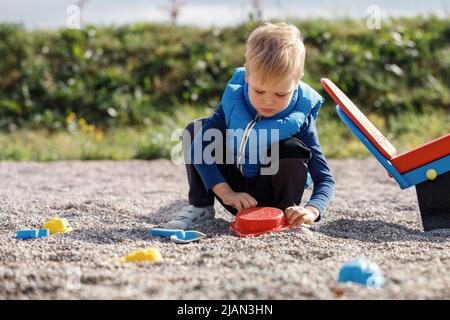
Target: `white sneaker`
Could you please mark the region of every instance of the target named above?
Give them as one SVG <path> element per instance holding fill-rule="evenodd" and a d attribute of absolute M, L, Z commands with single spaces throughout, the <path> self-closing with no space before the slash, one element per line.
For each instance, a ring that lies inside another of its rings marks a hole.
<path fill-rule="evenodd" d="M 185 230 L 190 227 L 194 225 L 214 218 L 215 214 L 214 206 L 202 207 L 195 207 L 191 205 L 190 206 L 183 208 L 178 216 L 164 225 L 164 228 L 169 229 L 180 229 Z"/>

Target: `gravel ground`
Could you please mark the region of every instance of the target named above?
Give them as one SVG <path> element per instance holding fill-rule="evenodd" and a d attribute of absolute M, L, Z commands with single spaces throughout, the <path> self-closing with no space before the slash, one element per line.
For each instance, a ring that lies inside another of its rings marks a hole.
<path fill-rule="evenodd" d="M 260 237 L 240 239 L 229 232 L 228 225 L 234 218 L 216 203 L 216 220 L 195 228 L 209 236 L 196 244 L 177 245 L 164 238 L 148 236 L 147 229 L 160 225 L 174 216 L 178 209 L 186 205 L 187 183 L 183 168 L 168 161 L 78 161 L 43 163 L 0 162 L 0 299 L 281 299 L 399 299 L 450 299 L 450 229 L 423 233 L 414 188 L 401 191 L 373 159 L 363 160 L 338 160 L 329 162 L 337 184 L 335 196 L 323 221 L 315 226 L 311 235 L 288 232 L 268 234 Z M 352 258 L 367 256 L 381 267 L 388 281 L 384 288 L 370 289 L 353 285 L 337 286 L 336 281 L 340 266 Z M 36 228 L 52 216 L 66 218 L 74 228 L 73 232 L 40 239 L 23 241 L 15 239 L 15 231 L 24 228 Z M 153 263 L 122 263 L 111 261 L 134 250 L 151 246 L 159 248 L 165 261 Z"/>

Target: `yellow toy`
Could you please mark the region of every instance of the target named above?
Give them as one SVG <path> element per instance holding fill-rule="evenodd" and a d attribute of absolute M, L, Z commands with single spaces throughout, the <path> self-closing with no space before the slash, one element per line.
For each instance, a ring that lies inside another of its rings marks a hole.
<path fill-rule="evenodd" d="M 126 256 L 119 259 L 118 260 L 118 261 L 123 262 L 132 262 L 153 261 L 159 261 L 163 259 L 161 254 L 157 248 L 146 248 L 148 249 L 138 250 L 132 252 Z"/>
<path fill-rule="evenodd" d="M 54 218 L 49 219 L 47 223 L 43 224 L 42 227 L 44 229 L 48 229 L 50 230 L 50 234 L 52 235 L 56 233 L 64 233 L 69 232 L 73 230 L 69 225 L 67 220 L 56 217 L 52 217 Z"/>

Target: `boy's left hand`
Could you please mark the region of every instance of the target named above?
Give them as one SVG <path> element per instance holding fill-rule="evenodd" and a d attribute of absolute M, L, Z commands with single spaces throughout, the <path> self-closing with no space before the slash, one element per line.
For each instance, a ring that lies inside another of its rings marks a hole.
<path fill-rule="evenodd" d="M 286 218 L 291 227 L 295 227 L 300 226 L 303 224 L 308 224 L 312 225 L 320 214 L 318 209 L 314 207 L 310 206 L 303 207 L 297 206 L 294 206 L 286 208 L 285 213 Z"/>

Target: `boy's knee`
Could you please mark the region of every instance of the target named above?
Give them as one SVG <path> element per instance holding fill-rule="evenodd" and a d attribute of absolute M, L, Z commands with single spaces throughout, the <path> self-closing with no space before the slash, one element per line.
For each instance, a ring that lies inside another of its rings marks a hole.
<path fill-rule="evenodd" d="M 273 161 L 285 159 L 301 159 L 307 162 L 312 156 L 311 150 L 299 139 L 295 137 L 292 137 L 287 139 L 276 142 L 269 150 L 269 155 L 272 159 L 270 160 Z M 275 150 L 278 152 L 278 156 L 276 155 Z M 276 158 L 274 159 L 272 157 Z"/>
<path fill-rule="evenodd" d="M 202 127 L 202 122 L 198 123 L 195 122 L 202 121 L 202 119 L 197 119 L 192 121 L 187 125 L 183 131 L 182 138 L 182 150 L 185 164 L 191 164 L 191 160 L 190 151 L 192 143 L 196 134 L 196 131 L 195 133 L 197 127 Z"/>
<path fill-rule="evenodd" d="M 280 176 L 285 178 L 289 178 L 289 177 L 297 179 L 307 175 L 308 169 L 307 160 L 298 158 L 283 158 L 275 161 L 271 161 L 270 164 L 261 169 L 261 175 Z"/>
<path fill-rule="evenodd" d="M 188 150 L 190 147 L 194 138 L 198 131 L 202 128 L 203 122 L 206 118 L 199 118 L 201 119 L 196 119 L 190 122 L 185 128 L 183 132 L 183 150 Z"/>
<path fill-rule="evenodd" d="M 312 157 L 311 151 L 301 140 L 295 137 L 290 138 L 285 140 L 280 141 L 279 146 L 279 151 L 280 159 L 292 158 L 297 159 L 302 159 L 307 161 Z"/>
<path fill-rule="evenodd" d="M 203 122 L 202 120 L 204 119 L 195 119 L 188 124 L 185 129 L 185 133 L 189 133 L 192 141 L 194 137 L 196 133 L 195 131 L 197 125 L 198 127 L 200 124 L 200 129 L 201 127 Z"/>
<path fill-rule="evenodd" d="M 279 160 L 279 170 L 287 172 L 293 175 L 297 173 L 306 174 L 308 170 L 307 162 L 303 159 L 297 158 L 284 158 Z"/>

